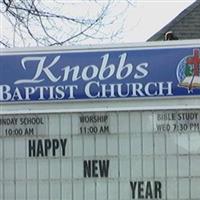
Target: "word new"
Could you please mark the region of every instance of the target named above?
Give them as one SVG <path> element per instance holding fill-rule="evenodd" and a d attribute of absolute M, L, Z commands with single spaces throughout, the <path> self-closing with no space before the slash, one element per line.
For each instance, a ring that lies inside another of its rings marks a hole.
<path fill-rule="evenodd" d="M 28 153 L 29 157 L 41 157 L 54 156 L 52 157 L 59 156 L 65 156 L 66 154 L 66 149 L 67 139 L 65 138 L 63 139 L 39 139 L 37 140 L 33 139 L 28 141 Z"/>
<path fill-rule="evenodd" d="M 96 178 L 100 177 L 100 178 L 104 177 L 108 177 L 109 172 L 109 168 L 110 162 L 109 160 L 84 160 L 83 163 L 83 175 L 86 179 L 87 177 L 89 178 Z"/>

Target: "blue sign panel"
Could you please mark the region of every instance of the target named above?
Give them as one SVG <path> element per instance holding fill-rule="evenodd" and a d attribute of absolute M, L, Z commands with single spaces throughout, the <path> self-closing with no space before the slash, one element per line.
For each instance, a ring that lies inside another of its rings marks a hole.
<path fill-rule="evenodd" d="M 131 98 L 150 97 L 185 96 L 200 95 L 200 48 L 175 48 L 170 48 L 140 49 L 88 51 L 60 52 L 23 54 L 9 55 L 0 55 L 0 102 L 33 101 L 69 100 L 96 99 Z"/>

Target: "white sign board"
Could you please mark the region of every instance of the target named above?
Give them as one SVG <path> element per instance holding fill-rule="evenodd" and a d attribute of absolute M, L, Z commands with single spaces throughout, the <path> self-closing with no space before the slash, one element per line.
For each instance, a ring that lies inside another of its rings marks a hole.
<path fill-rule="evenodd" d="M 0 119 L 0 200 L 16 199 L 17 200 L 46 200 L 50 199 L 59 200 L 120 200 L 143 199 L 182 200 L 196 200 L 200 198 L 200 132 L 199 128 L 200 120 L 200 110 L 177 110 L 165 111 L 125 111 L 76 113 L 13 115 L 3 115 Z"/>

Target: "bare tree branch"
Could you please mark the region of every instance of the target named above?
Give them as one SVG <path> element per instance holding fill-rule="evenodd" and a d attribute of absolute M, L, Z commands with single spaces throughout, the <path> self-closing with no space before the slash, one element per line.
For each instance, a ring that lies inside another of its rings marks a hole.
<path fill-rule="evenodd" d="M 3 45 L 5 47 L 10 48 L 10 46 L 4 42 L 0 40 L 0 45 Z"/>
<path fill-rule="evenodd" d="M 117 4 L 118 0 L 108 0 L 102 1 L 92 0 L 84 1 L 83 8 L 80 12 L 75 9 L 75 5 L 70 4 L 62 1 L 56 0 L 46 1 L 48 0 L 0 0 L 0 14 L 4 22 L 3 30 L 10 29 L 10 32 L 14 32 L 12 38 L 5 42 L 0 36 L 1 43 L 4 47 L 11 46 L 30 46 L 28 45 L 37 46 L 46 46 L 63 45 L 70 43 L 82 41 L 88 39 L 93 40 L 97 39 L 101 40 L 115 37 L 121 31 L 117 28 L 113 33 L 104 32 L 104 28 L 114 24 L 117 21 L 121 20 L 124 10 L 113 15 L 111 13 L 113 6 Z M 124 0 L 127 5 L 126 10 L 135 1 L 133 0 Z"/>

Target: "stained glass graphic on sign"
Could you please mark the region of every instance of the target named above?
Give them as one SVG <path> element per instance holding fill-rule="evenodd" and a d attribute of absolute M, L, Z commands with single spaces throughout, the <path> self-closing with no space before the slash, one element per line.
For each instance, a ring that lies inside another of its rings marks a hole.
<path fill-rule="evenodd" d="M 193 50 L 193 54 L 192 56 L 188 56 L 182 59 L 177 68 L 177 77 L 179 82 L 179 86 L 182 87 L 184 87 L 188 89 L 188 92 L 191 92 L 193 88 L 200 88 L 200 69 L 199 71 L 200 63 L 200 53 L 199 49 L 195 49 Z"/>

